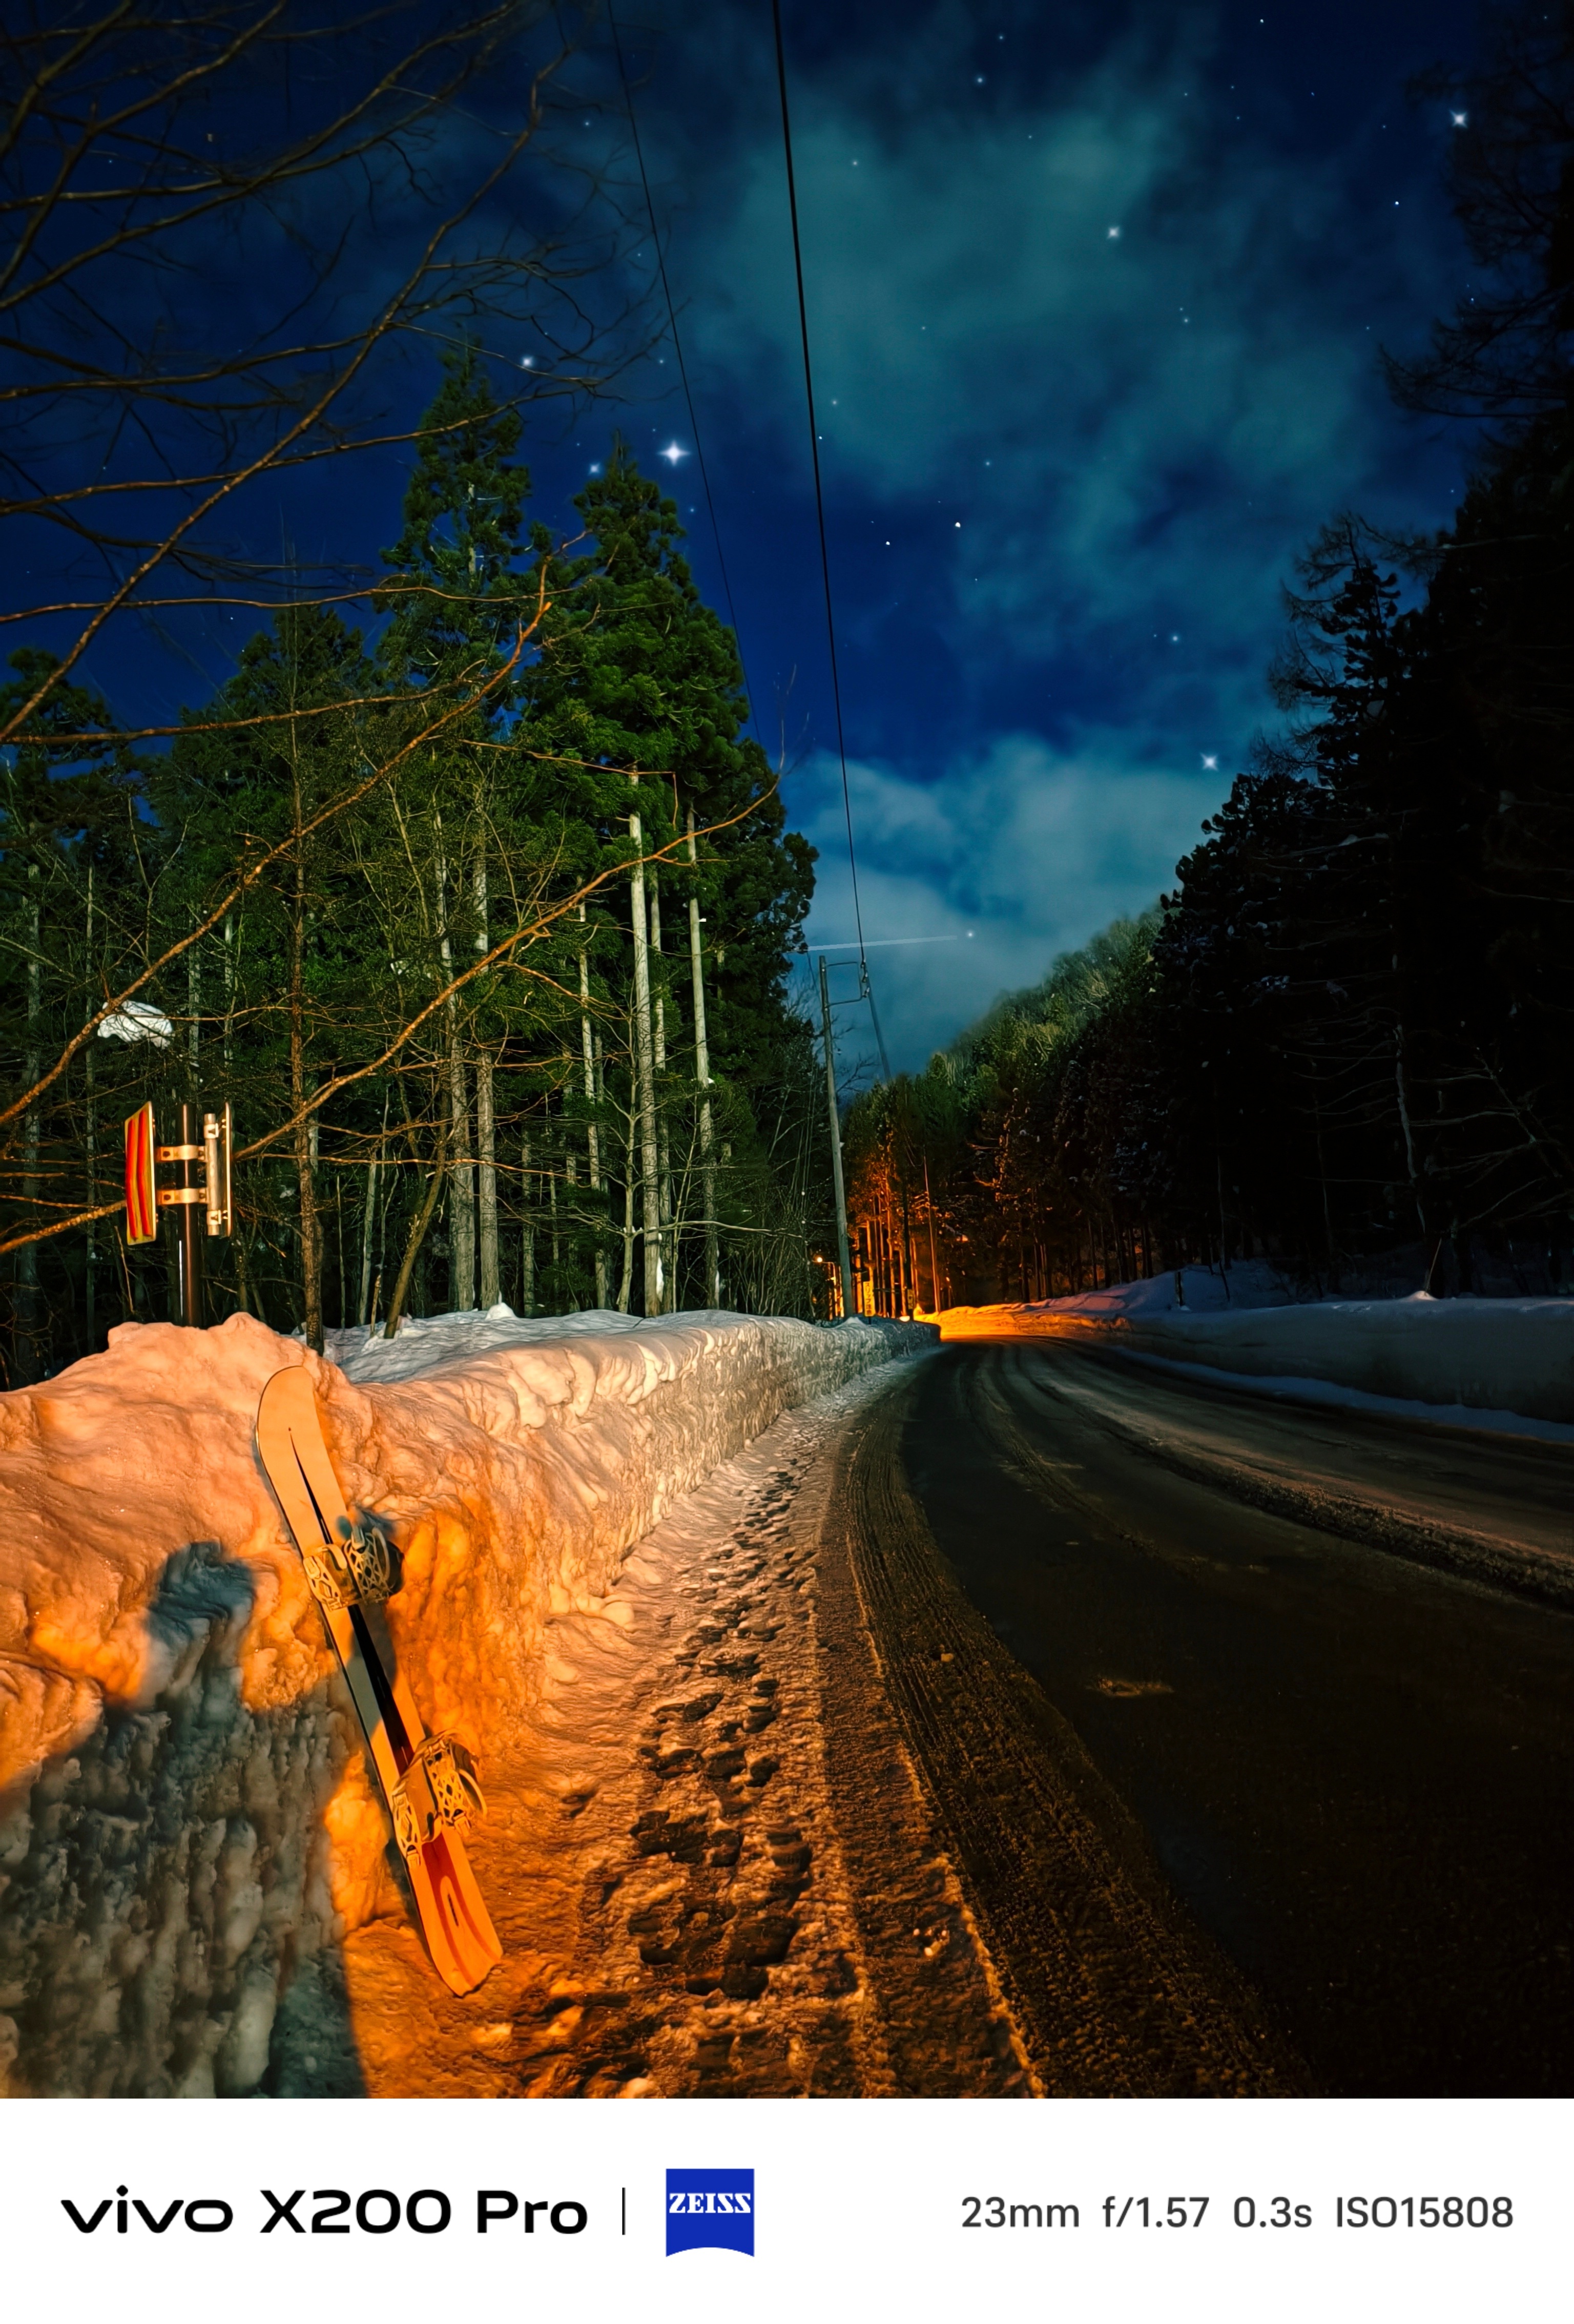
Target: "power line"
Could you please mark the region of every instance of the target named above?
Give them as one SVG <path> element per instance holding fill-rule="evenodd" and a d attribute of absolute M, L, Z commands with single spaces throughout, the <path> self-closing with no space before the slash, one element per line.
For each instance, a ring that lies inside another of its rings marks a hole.
<path fill-rule="evenodd" d="M 832 681 L 858 945 L 867 988 L 867 975 L 841 698 L 818 442 L 792 146 L 780 0 L 771 0 L 796 287 Z"/>
<path fill-rule="evenodd" d="M 893 1077 L 875 1002 L 866 961 L 861 964 L 862 997 L 868 1001 L 885 1079 L 888 1084 Z"/>
<path fill-rule="evenodd" d="M 963 936 L 949 935 L 870 940 L 864 949 L 885 948 L 922 945 L 944 944 L 971 940 L 974 933 L 970 929 Z M 848 949 L 851 940 L 841 940 L 833 943 L 809 945 L 804 948 L 811 954 L 823 952 L 827 953 Z"/>
<path fill-rule="evenodd" d="M 609 0 L 608 18 L 660 280 L 685 400 L 690 421 L 725 599 L 752 720 L 758 732 L 759 723 L 747 669 L 695 406 L 690 388 L 645 161 L 614 10 Z"/>

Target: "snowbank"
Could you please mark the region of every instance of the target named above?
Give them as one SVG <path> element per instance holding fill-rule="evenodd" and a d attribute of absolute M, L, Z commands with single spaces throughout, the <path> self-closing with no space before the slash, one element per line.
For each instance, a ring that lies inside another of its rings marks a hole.
<path fill-rule="evenodd" d="M 1420 1292 L 1404 1299 L 1295 1301 L 1292 1289 L 1262 1262 L 1230 1269 L 1228 1292 L 1220 1275 L 1201 1268 L 1185 1270 L 1183 1306 L 1173 1274 L 1072 1298 L 1018 1306 L 948 1310 L 941 1321 L 945 1339 L 999 1333 L 1096 1334 L 1120 1350 L 1272 1385 L 1285 1394 L 1305 1382 L 1332 1383 L 1364 1397 L 1431 1409 L 1438 1418 L 1492 1421 L 1513 1416 L 1559 1425 L 1574 1424 L 1574 1300 L 1551 1297 L 1435 1300 Z"/>
<path fill-rule="evenodd" d="M 0 1396 L 0 2067 L 16 2092 L 206 2095 L 256 2089 L 282 2020 L 310 2024 L 344 1932 L 398 1905 L 381 1808 L 368 1792 L 347 1697 L 252 1444 L 262 1384 L 283 1364 L 308 1367 L 348 1498 L 391 1518 L 405 1554 L 404 1587 L 387 1612 L 428 1726 L 454 1730 L 496 1771 L 541 1684 L 543 1626 L 554 1612 L 621 1619 L 613 1588 L 621 1559 L 668 1506 L 783 1412 L 935 1337 L 932 1329 L 700 1314 L 652 1323 L 605 1314 L 528 1323 L 496 1311 L 411 1325 L 393 1343 L 338 1333 L 329 1363 L 243 1314 L 206 1333 L 167 1325 L 119 1327 L 106 1350 L 39 1388 Z"/>
<path fill-rule="evenodd" d="M 1292 1305 L 1301 1297 L 1295 1286 L 1268 1262 L 1256 1260 L 1237 1264 L 1225 1272 L 1198 1266 L 1161 1275 L 1065 1298 L 944 1310 L 940 1320 L 944 1339 L 1033 1333 L 1059 1333 L 1086 1326 L 1108 1326 L 1174 1314 L 1234 1313 Z"/>

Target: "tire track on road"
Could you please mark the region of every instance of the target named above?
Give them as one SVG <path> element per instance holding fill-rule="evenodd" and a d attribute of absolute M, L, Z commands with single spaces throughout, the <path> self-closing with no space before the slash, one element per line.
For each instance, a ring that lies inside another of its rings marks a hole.
<path fill-rule="evenodd" d="M 1249 1461 L 1177 1443 L 1175 1436 L 1128 1419 L 1099 1396 L 1097 1382 L 1039 1377 L 1028 1383 L 1034 1392 L 1073 1405 L 1081 1416 L 1118 1441 L 1190 1482 L 1216 1489 L 1266 1514 L 1566 1610 L 1574 1609 L 1574 1563 L 1548 1556 L 1533 1547 L 1446 1524 L 1381 1501 L 1376 1495 L 1345 1493 L 1302 1477 L 1292 1480 L 1270 1477 Z M 1092 1365 L 1109 1359 L 1083 1356 Z M 1030 1452 L 1027 1462 L 1041 1466 Z"/>
<path fill-rule="evenodd" d="M 1073 1732 L 950 1577 L 902 1470 L 900 1442 L 909 1396 L 884 1397 L 851 1432 L 826 1519 L 828 1549 L 844 1544 L 866 1627 L 894 1712 L 929 1793 L 1040 2087 L 1047 2096 L 1291 2095 L 1309 2085 L 1241 1977 L 1178 1904 L 1155 1866 L 1139 1826 L 1100 1777 Z"/>

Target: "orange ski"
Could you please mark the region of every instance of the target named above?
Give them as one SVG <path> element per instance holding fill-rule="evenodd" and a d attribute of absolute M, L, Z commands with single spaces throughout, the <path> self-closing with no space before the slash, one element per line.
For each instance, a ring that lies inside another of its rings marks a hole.
<path fill-rule="evenodd" d="M 478 1987 L 502 1955 L 459 1833 L 483 1803 L 468 1753 L 449 1737 L 428 1735 L 405 1677 L 394 1665 L 391 1681 L 369 1621 L 367 1609 L 398 1591 L 399 1556 L 386 1533 L 372 1520 L 351 1520 L 326 1443 L 306 1368 L 295 1365 L 272 1375 L 263 1388 L 256 1425 L 257 1451 L 283 1511 L 346 1678 L 393 1823 L 434 1964 L 450 1988 L 462 1995 Z"/>

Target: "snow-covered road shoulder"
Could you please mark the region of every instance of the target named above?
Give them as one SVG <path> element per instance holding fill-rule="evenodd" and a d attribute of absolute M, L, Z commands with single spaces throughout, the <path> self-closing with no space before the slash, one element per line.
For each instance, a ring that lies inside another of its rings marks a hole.
<path fill-rule="evenodd" d="M 430 1727 L 456 1733 L 490 1766 L 505 1766 L 541 1685 L 545 1625 L 564 1613 L 618 1620 L 613 1588 L 621 1560 L 673 1502 L 791 1408 L 934 1339 L 932 1328 L 696 1314 L 646 1323 L 611 1314 L 528 1323 L 499 1311 L 418 1324 L 390 1342 L 337 1334 L 327 1363 L 244 1314 L 207 1333 L 164 1325 L 120 1327 L 106 1351 L 0 1404 L 0 2063 L 17 2091 L 96 2094 L 244 2092 L 264 2082 L 281 2009 L 305 2008 L 345 1931 L 400 1905 L 381 1807 L 368 1792 L 348 1702 L 252 1443 L 263 1381 L 284 1364 L 308 1366 L 347 1498 L 391 1520 L 405 1555 L 403 1589 L 388 1609 L 390 1632 Z"/>
<path fill-rule="evenodd" d="M 1229 1286 L 1208 1268 L 1185 1269 L 1183 1306 L 1177 1300 L 1175 1277 L 1167 1275 L 1077 1297 L 1003 1307 L 948 1310 L 941 1321 L 945 1339 L 1003 1334 L 1081 1336 L 1124 1352 L 1222 1375 L 1229 1383 L 1317 1401 L 1336 1401 L 1339 1390 L 1363 1407 L 1444 1424 L 1514 1432 L 1529 1421 L 1560 1433 L 1574 1425 L 1574 1298 L 1431 1298 L 1422 1292 L 1406 1298 L 1300 1300 L 1263 1262 L 1231 1269 Z"/>

